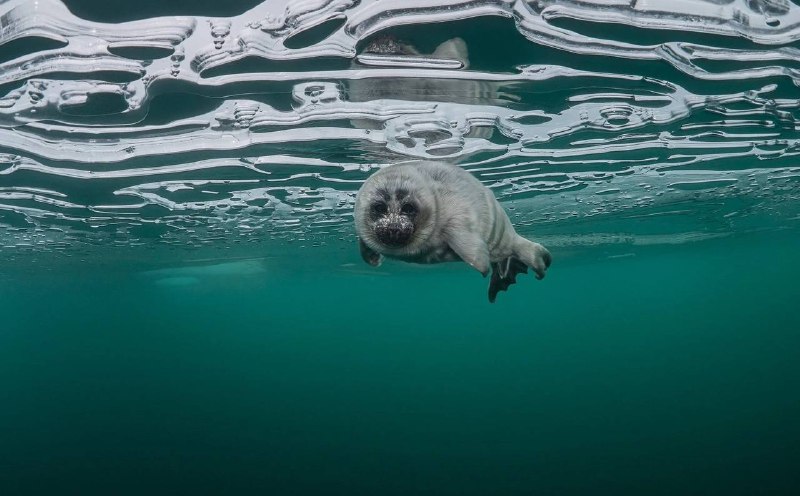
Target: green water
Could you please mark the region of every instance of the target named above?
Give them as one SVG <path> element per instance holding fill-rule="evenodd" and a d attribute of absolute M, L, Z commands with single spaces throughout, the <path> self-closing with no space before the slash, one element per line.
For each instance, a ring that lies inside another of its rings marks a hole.
<path fill-rule="evenodd" d="M 38 271 L 0 278 L 0 493 L 4 495 L 196 495 L 200 494 L 341 495 L 788 495 L 800 488 L 800 364 L 800 317 L 797 312 L 798 234 L 794 231 L 735 237 L 677 246 L 638 248 L 625 257 L 608 258 L 601 247 L 567 255 L 554 249 L 555 263 L 543 282 L 527 276 L 490 306 L 481 277 L 459 264 L 420 268 L 390 263 L 375 271 L 360 262 L 357 252 L 308 248 L 289 255 L 248 264 L 149 272 L 97 265 L 97 260 L 50 273 Z M 342 269 L 338 259 L 357 265 Z"/>
<path fill-rule="evenodd" d="M 0 2 L 0 496 L 395 496 L 792 496 L 800 494 L 800 262 L 799 111 L 796 42 L 797 1 L 697 1 L 697 13 L 684 2 L 450 2 L 439 10 L 435 2 L 287 2 L 186 0 L 122 2 L 65 0 L 74 18 L 55 1 Z M 378 166 L 420 158 L 450 161 L 466 168 L 495 193 L 520 232 L 548 246 L 555 260 L 543 282 L 526 275 L 494 304 L 487 302 L 486 281 L 463 263 L 423 267 L 389 261 L 376 270 L 360 260 L 351 219 L 355 191 Z M 469 70 L 412 57 L 400 65 L 365 48 L 385 36 L 426 56 L 457 36 L 468 46 Z"/>

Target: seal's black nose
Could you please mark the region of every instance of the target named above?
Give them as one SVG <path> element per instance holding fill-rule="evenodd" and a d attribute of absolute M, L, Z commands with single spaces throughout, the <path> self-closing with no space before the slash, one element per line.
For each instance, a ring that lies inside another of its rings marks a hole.
<path fill-rule="evenodd" d="M 379 234 L 380 241 L 384 243 L 391 246 L 400 246 L 406 243 L 410 237 L 410 232 L 406 230 L 399 228 L 391 228 L 383 231 Z"/>
<path fill-rule="evenodd" d="M 374 230 L 378 241 L 386 246 L 395 247 L 403 246 L 409 242 L 413 233 L 413 224 L 406 219 L 401 217 L 397 218 L 385 218 L 376 223 Z"/>

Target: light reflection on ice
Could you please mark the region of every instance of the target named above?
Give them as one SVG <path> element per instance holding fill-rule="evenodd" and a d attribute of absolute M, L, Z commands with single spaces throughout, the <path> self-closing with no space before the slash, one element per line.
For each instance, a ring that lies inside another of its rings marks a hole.
<path fill-rule="evenodd" d="M 57 0 L 15 1 L 0 4 L 0 245 L 4 250 L 67 251 L 71 244 L 159 244 L 190 246 L 326 236 L 332 239 L 351 236 L 353 194 L 372 169 L 392 162 L 420 159 L 451 160 L 469 169 L 494 190 L 520 227 L 563 237 L 601 218 L 635 232 L 638 224 L 627 220 L 672 212 L 674 239 L 701 226 L 683 226 L 680 216 L 701 215 L 710 234 L 728 233 L 770 218 L 776 225 L 798 218 L 798 111 L 800 7 L 785 0 L 532 0 L 408 0 L 400 4 L 371 0 L 269 1 L 228 19 L 197 16 L 162 17 L 112 24 L 81 20 Z M 476 33 L 474 26 L 487 19 L 505 19 L 505 32 Z M 439 23 L 461 26 L 458 37 L 435 41 Z M 419 39 L 399 38 L 414 26 Z"/>

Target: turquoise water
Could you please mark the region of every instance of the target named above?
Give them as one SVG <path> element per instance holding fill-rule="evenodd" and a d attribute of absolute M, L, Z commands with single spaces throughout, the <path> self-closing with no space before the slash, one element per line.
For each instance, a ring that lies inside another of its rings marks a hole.
<path fill-rule="evenodd" d="M 0 439 L 0 478 L 6 494 L 607 494 L 793 494 L 798 485 L 800 390 L 800 317 L 796 311 L 797 233 L 709 241 L 689 246 L 637 250 L 631 256 L 607 259 L 599 251 L 557 262 L 543 282 L 527 276 L 493 305 L 485 301 L 485 281 L 460 265 L 413 269 L 389 262 L 378 275 L 330 269 L 309 250 L 300 257 L 264 260 L 261 272 L 235 265 L 156 275 L 167 283 L 146 274 L 94 269 L 3 282 L 0 289 L 4 327 L 0 337 Z M 355 248 L 346 258 L 359 262 Z"/>
<path fill-rule="evenodd" d="M 0 496 L 77 495 L 306 495 L 779 496 L 800 494 L 800 317 L 798 313 L 800 190 L 799 6 L 786 1 L 452 1 L 404 0 L 402 10 L 377 1 L 265 2 L 99 2 L 92 0 L 0 0 Z M 357 189 L 370 174 L 388 164 L 422 159 L 448 161 L 465 168 L 494 192 L 520 233 L 547 246 L 555 259 L 544 281 L 526 275 L 490 305 L 486 280 L 462 263 L 418 266 L 389 261 L 374 269 L 360 259 L 351 213 Z"/>

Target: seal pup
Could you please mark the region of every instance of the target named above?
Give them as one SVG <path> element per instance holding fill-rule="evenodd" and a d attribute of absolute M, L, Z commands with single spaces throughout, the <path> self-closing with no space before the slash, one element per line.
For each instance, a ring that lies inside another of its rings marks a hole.
<path fill-rule="evenodd" d="M 459 166 L 435 162 L 416 162 L 385 167 L 367 179 L 357 193 L 354 214 L 361 256 L 371 266 L 379 266 L 384 256 L 408 262 L 425 264 L 452 261 L 464 261 L 485 276 L 492 271 L 488 292 L 489 301 L 494 302 L 499 291 L 503 291 L 516 282 L 516 276 L 531 268 L 538 279 L 542 279 L 551 262 L 551 254 L 542 245 L 519 236 L 515 231 L 507 215 L 491 191 L 473 176 Z"/>

